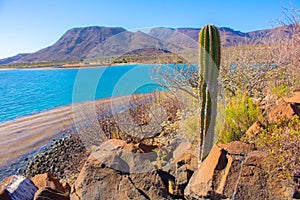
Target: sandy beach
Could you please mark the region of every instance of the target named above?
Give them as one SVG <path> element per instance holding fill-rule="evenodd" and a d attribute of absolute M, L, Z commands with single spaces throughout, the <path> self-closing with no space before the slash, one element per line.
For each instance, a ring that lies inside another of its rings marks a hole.
<path fill-rule="evenodd" d="M 32 151 L 39 150 L 42 146 L 47 144 L 53 139 L 59 136 L 62 131 L 74 126 L 77 123 L 83 120 L 86 115 L 82 115 L 82 113 L 88 113 L 95 114 L 95 108 L 102 108 L 121 107 L 134 96 L 130 95 L 128 96 L 110 98 L 87 102 L 74 104 L 68 106 L 58 107 L 50 110 L 29 116 L 21 117 L 11 121 L 0 123 L 0 168 L 15 162 L 24 155 L 31 153 Z M 137 98 L 141 100 L 149 98 L 150 94 L 140 94 L 134 95 L 135 100 Z"/>

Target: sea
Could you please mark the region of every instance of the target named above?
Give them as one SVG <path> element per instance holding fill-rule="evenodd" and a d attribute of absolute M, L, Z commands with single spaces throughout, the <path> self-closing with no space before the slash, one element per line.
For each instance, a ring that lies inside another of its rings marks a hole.
<path fill-rule="evenodd" d="M 56 107 L 69 105 L 73 103 L 82 102 L 106 98 L 141 93 L 145 93 L 164 90 L 154 79 L 154 68 L 158 67 L 157 65 L 145 64 L 146 65 L 137 64 L 125 65 L 94 68 L 80 68 L 68 69 L 54 66 L 50 68 L 16 69 L 0 69 L 0 123 L 13 120 L 17 118 L 34 114 L 52 109 Z"/>

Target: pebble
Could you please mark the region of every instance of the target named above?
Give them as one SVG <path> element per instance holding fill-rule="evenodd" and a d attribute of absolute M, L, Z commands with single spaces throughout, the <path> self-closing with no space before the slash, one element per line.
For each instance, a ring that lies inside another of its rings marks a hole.
<path fill-rule="evenodd" d="M 63 138 L 58 140 L 54 140 L 53 142 L 44 152 L 36 154 L 33 158 L 29 160 L 27 158 L 27 166 L 24 172 L 20 171 L 24 175 L 30 178 L 31 177 L 37 174 L 48 172 L 50 172 L 55 175 L 59 178 L 68 178 L 68 175 L 72 176 L 79 172 L 89 154 L 86 150 L 84 146 L 76 137 L 72 136 L 66 136 Z"/>

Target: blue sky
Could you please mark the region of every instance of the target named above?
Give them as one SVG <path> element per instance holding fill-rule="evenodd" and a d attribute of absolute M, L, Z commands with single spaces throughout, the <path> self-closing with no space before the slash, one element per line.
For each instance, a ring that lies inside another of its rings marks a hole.
<path fill-rule="evenodd" d="M 53 44 L 56 41 L 69 29 L 75 27 L 84 27 L 93 25 L 118 27 L 123 27 L 129 30 L 133 30 L 154 27 L 201 27 L 206 24 L 211 23 L 223 27 L 230 27 L 236 30 L 245 31 L 243 32 L 269 28 L 275 25 L 274 21 L 283 17 L 281 11 L 282 6 L 289 7 L 291 1 L 287 0 L 190 0 L 93 0 L 0 0 L 0 23 L 1 27 L 0 36 L 0 58 L 16 55 L 17 53 L 33 52 Z M 300 7 L 300 0 L 293 0 L 293 5 L 296 9 Z"/>

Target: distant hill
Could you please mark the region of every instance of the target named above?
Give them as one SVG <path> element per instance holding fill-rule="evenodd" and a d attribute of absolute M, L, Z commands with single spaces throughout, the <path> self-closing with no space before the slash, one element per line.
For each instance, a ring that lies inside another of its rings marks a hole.
<path fill-rule="evenodd" d="M 148 34 L 139 31 L 134 33 L 120 27 L 107 27 L 91 26 L 93 27 L 75 28 L 69 30 L 55 43 L 51 46 L 40 50 L 34 53 L 26 54 L 18 54 L 18 55 L 0 60 L 0 65 L 7 64 L 12 64 L 38 62 L 48 62 L 61 61 L 80 60 L 88 58 L 95 58 L 103 56 L 118 56 L 126 53 L 145 48 L 148 49 L 160 49 L 166 52 L 177 52 L 186 48 L 197 48 L 198 43 L 197 42 L 200 28 L 152 28 Z M 275 34 L 279 28 L 256 31 L 245 33 L 231 29 L 232 28 L 221 27 L 219 29 L 221 37 L 221 42 L 223 46 L 233 46 L 239 44 L 261 43 L 270 36 Z M 289 26 L 283 28 L 284 29 L 283 33 L 289 36 L 290 32 Z"/>
<path fill-rule="evenodd" d="M 134 33 L 129 31 L 125 31 L 117 35 L 115 35 L 109 38 L 102 43 L 97 46 L 91 51 L 90 51 L 88 56 L 86 57 L 89 58 L 95 58 L 101 56 L 116 56 L 142 49 L 160 49 L 172 51 L 176 51 L 182 50 L 182 48 L 176 45 L 174 45 L 165 41 L 158 39 L 147 34 L 139 31 Z"/>
<path fill-rule="evenodd" d="M 24 56 L 19 59 L 15 60 L 15 63 L 42 62 L 53 61 L 74 60 L 78 60 L 86 58 L 90 51 L 107 39 L 113 36 L 122 32 L 127 31 L 123 28 L 114 28 L 91 26 L 93 27 L 79 28 L 74 28 L 68 31 L 53 45 L 26 56 Z"/>
<path fill-rule="evenodd" d="M 280 31 L 281 37 L 290 37 L 291 33 L 292 26 L 285 26 L 283 27 L 275 28 L 255 31 L 251 32 L 246 32 L 246 33 L 239 31 L 234 30 L 230 28 L 224 27 L 218 27 L 220 33 L 221 41 L 222 46 L 228 47 L 229 46 L 234 46 L 240 44 L 252 44 L 264 43 L 269 42 L 270 37 L 275 37 Z M 159 39 L 175 44 L 183 45 L 183 46 L 195 48 L 198 44 L 194 42 L 198 40 L 200 28 L 175 28 L 177 29 L 171 28 L 152 28 L 148 34 Z"/>
<path fill-rule="evenodd" d="M 16 61 L 21 59 L 26 56 L 31 55 L 28 53 L 24 53 L 22 54 L 18 54 L 15 56 L 10 57 L 6 58 L 0 60 L 0 65 L 2 65 L 15 62 Z"/>

